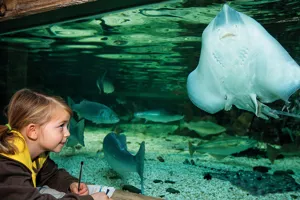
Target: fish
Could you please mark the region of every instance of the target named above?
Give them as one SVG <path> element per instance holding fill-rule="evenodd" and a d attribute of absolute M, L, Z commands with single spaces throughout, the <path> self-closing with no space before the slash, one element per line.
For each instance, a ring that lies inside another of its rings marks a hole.
<path fill-rule="evenodd" d="M 103 148 L 104 156 L 106 160 L 113 170 L 120 174 L 120 175 L 124 175 L 128 173 L 129 172 L 135 172 L 139 174 L 141 181 L 141 189 L 142 195 L 144 192 L 144 179 L 143 175 L 144 171 L 145 146 L 145 144 L 144 140 L 140 145 L 139 149 L 136 155 L 133 155 L 128 151 L 126 141 L 126 136 L 123 134 L 117 134 L 113 132 L 111 132 L 104 137 L 103 144 Z"/>
<path fill-rule="evenodd" d="M 81 101 L 79 104 L 75 104 L 73 100 L 69 97 L 68 98 L 68 104 L 72 109 L 72 110 L 76 112 L 80 120 L 82 118 L 93 122 L 96 124 L 114 124 L 119 122 L 120 120 L 116 113 L 111 109 L 108 107 L 104 105 L 99 103 L 86 100 Z"/>
<path fill-rule="evenodd" d="M 188 143 L 189 147 L 189 152 L 191 156 L 193 155 L 195 151 L 202 153 L 207 153 L 217 158 L 223 158 L 232 154 L 241 152 L 253 147 L 258 143 L 256 142 L 258 141 L 243 137 L 239 137 L 227 136 L 228 137 L 221 138 L 215 139 L 217 140 L 212 140 L 208 142 L 200 144 L 199 146 L 195 146 L 190 142 Z"/>
<path fill-rule="evenodd" d="M 69 136 L 67 141 L 66 146 L 70 147 L 74 147 L 79 144 L 83 146 L 85 146 L 84 139 L 84 133 L 85 121 L 86 120 L 82 119 L 78 122 L 72 117 L 70 120 L 70 136 Z"/>
<path fill-rule="evenodd" d="M 279 155 L 288 156 L 300 156 L 300 144 L 298 144 L 295 142 L 293 143 L 287 144 L 283 144 L 279 149 L 272 146 L 268 144 L 267 145 L 267 156 L 269 160 L 270 160 L 273 165 L 275 160 Z"/>
<path fill-rule="evenodd" d="M 183 125 L 185 127 L 196 132 L 200 137 L 204 137 L 216 135 L 220 134 L 226 131 L 226 128 L 224 127 L 209 121 L 198 121 L 196 122 L 191 122 L 187 123 L 186 121 Z"/>
<path fill-rule="evenodd" d="M 106 75 L 107 71 L 105 71 L 103 75 L 96 80 L 96 84 L 99 90 L 99 94 L 106 93 L 104 94 L 109 94 L 114 92 L 115 89 L 113 84 L 107 77 L 106 79 Z"/>
<path fill-rule="evenodd" d="M 199 108 L 211 114 L 215 114 L 223 109 L 227 111 L 231 109 L 233 105 L 239 108 L 253 113 L 257 116 L 266 120 L 270 117 L 279 119 L 279 115 L 283 115 L 300 118 L 300 114 L 294 114 L 273 109 L 264 104 L 273 102 L 277 100 L 281 100 L 288 102 L 290 96 L 300 88 L 300 67 L 296 62 L 275 38 L 274 38 L 256 21 L 252 18 L 242 13 L 238 12 L 224 3 L 223 8 L 209 24 L 202 33 L 202 44 L 199 62 L 195 70 L 188 75 L 187 82 L 187 88 L 189 99 Z"/>
<path fill-rule="evenodd" d="M 149 110 L 147 111 L 139 112 L 135 112 L 134 115 L 134 117 L 138 118 L 142 118 L 146 120 L 146 121 L 150 121 L 157 122 L 166 123 L 171 122 L 178 121 L 184 118 L 184 115 L 178 115 L 172 114 L 164 110 Z"/>

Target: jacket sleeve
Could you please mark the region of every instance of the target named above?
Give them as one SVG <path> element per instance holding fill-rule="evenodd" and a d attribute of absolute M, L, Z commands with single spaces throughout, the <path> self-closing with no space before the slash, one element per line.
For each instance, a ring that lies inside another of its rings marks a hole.
<path fill-rule="evenodd" d="M 40 186 L 46 185 L 52 188 L 62 192 L 68 193 L 69 191 L 69 186 L 74 182 L 78 182 L 78 179 L 70 175 L 66 170 L 62 169 L 58 169 L 57 165 L 53 160 L 48 157 L 46 161 L 41 169 L 38 174 L 37 179 L 37 185 Z"/>
<path fill-rule="evenodd" d="M 57 200 L 56 198 L 51 195 L 47 194 L 40 194 L 37 188 L 34 188 L 32 183 L 31 174 L 29 170 L 22 164 L 16 161 L 5 158 L 0 156 L 0 199 L 18 200 L 22 199 L 31 200 Z M 69 193 L 63 197 L 58 200 L 93 200 L 93 199 L 90 195 L 84 196 L 79 196 L 75 194 Z"/>

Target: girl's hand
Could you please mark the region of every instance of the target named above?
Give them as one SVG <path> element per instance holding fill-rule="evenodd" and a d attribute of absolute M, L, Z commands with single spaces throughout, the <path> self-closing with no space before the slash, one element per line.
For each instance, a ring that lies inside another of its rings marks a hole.
<path fill-rule="evenodd" d="M 81 196 L 84 195 L 88 195 L 89 193 L 87 185 L 84 183 L 80 183 L 80 188 L 78 192 L 78 184 L 79 183 L 75 182 L 71 184 L 70 187 L 70 191 L 73 193 L 77 194 Z"/>
<path fill-rule="evenodd" d="M 107 196 L 104 192 L 98 192 L 91 195 L 92 196 L 94 200 L 113 200 Z"/>

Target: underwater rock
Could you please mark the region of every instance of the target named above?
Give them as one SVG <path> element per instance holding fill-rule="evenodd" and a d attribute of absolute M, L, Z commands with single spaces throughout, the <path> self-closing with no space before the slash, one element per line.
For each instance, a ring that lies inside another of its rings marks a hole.
<path fill-rule="evenodd" d="M 291 195 L 290 194 L 291 198 L 295 199 L 298 199 L 298 196 L 296 195 Z"/>
<path fill-rule="evenodd" d="M 152 181 L 155 183 L 163 183 L 163 181 L 161 180 L 156 179 Z"/>
<path fill-rule="evenodd" d="M 141 190 L 131 185 L 123 185 L 122 190 L 124 191 L 128 191 L 134 193 L 140 194 L 141 192 Z"/>
<path fill-rule="evenodd" d="M 196 165 L 194 160 L 192 158 L 191 161 L 191 165 Z"/>
<path fill-rule="evenodd" d="M 180 192 L 181 191 L 171 188 L 167 188 L 166 191 L 167 192 L 174 194 L 179 194 Z"/>
<path fill-rule="evenodd" d="M 211 180 L 212 176 L 208 173 L 206 173 L 203 178 L 207 180 Z"/>
<path fill-rule="evenodd" d="M 118 175 L 115 175 L 107 177 L 112 180 L 121 179 L 122 179 L 122 177 Z"/>
<path fill-rule="evenodd" d="M 278 170 L 276 171 L 275 172 L 274 170 L 273 175 L 290 175 L 295 173 L 291 170 L 285 170 L 287 171 L 282 170 Z"/>
<path fill-rule="evenodd" d="M 271 193 L 279 193 L 292 191 L 296 191 L 300 190 L 300 186 L 294 179 L 294 178 L 289 175 L 273 175 L 265 173 L 262 173 L 254 171 L 243 171 L 241 170 L 236 172 L 232 172 L 228 171 L 219 173 L 211 173 L 212 177 L 227 181 L 229 181 L 233 184 L 246 191 L 247 191 L 253 195 L 265 195 Z"/>
<path fill-rule="evenodd" d="M 289 174 L 295 174 L 293 170 L 288 169 L 288 170 L 285 171 Z"/>
<path fill-rule="evenodd" d="M 165 183 L 175 184 L 175 181 L 165 180 Z"/>
<path fill-rule="evenodd" d="M 253 171 L 257 171 L 263 173 L 267 173 L 271 168 L 270 167 L 260 166 L 254 166 L 253 169 Z"/>
<path fill-rule="evenodd" d="M 189 160 L 187 159 L 185 159 L 183 163 L 184 164 L 190 165 L 191 164 Z"/>
<path fill-rule="evenodd" d="M 165 160 L 160 156 L 158 156 L 157 159 L 161 162 L 165 162 Z"/>
<path fill-rule="evenodd" d="M 192 158 L 190 162 L 188 159 L 184 159 L 186 160 L 182 163 L 185 164 L 190 165 L 194 165 L 195 167 L 196 164 L 194 160 Z"/>

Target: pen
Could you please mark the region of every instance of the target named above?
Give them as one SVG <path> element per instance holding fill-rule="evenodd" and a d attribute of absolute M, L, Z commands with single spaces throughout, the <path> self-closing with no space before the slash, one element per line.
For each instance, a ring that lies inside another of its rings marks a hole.
<path fill-rule="evenodd" d="M 110 190 L 108 189 L 107 189 L 106 194 L 107 196 Z"/>
<path fill-rule="evenodd" d="M 81 165 L 80 170 L 78 184 L 78 193 L 80 190 L 81 177 L 82 173 L 83 161 L 81 161 Z"/>

